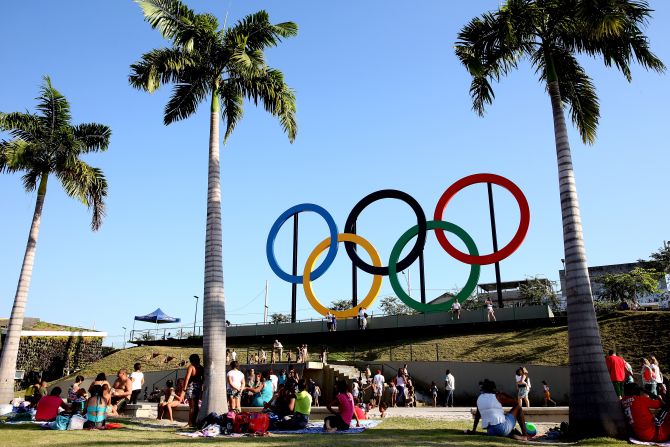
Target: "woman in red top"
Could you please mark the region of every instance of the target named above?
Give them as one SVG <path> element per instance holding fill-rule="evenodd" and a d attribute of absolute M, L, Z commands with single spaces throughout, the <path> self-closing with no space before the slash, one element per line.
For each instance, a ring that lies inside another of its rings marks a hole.
<path fill-rule="evenodd" d="M 66 404 L 60 396 L 62 390 L 60 387 L 56 387 L 51 391 L 50 395 L 43 397 L 38 401 L 35 419 L 38 421 L 54 421 L 58 415 L 59 408 L 63 408 L 65 410 L 69 410 L 70 406 Z"/>

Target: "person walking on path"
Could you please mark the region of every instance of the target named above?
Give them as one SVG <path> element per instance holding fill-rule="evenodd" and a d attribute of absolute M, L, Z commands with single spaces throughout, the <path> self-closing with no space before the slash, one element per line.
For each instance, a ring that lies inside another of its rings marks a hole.
<path fill-rule="evenodd" d="M 485 304 L 487 308 L 487 321 L 489 322 L 493 321 L 497 321 L 496 318 L 494 310 L 493 303 L 490 297 L 486 299 Z"/>
<path fill-rule="evenodd" d="M 654 376 L 654 372 L 649 361 L 645 358 L 641 358 L 641 379 L 644 390 L 650 395 L 655 396 L 657 392 L 656 388 L 657 386 L 656 377 Z"/>
<path fill-rule="evenodd" d="M 547 380 L 543 380 L 542 382 L 543 386 L 544 406 L 546 407 L 550 402 L 553 406 L 557 405 L 555 401 L 551 399 L 551 396 L 550 387 L 546 381 Z"/>
<path fill-rule="evenodd" d="M 453 407 L 453 396 L 455 388 L 455 378 L 451 373 L 449 369 L 446 370 L 445 383 L 446 398 L 445 401 L 445 407 Z"/>
<path fill-rule="evenodd" d="M 523 402 L 525 401 L 527 407 L 530 407 L 529 397 L 530 387 L 531 389 L 530 381 L 527 369 L 524 367 L 520 367 L 516 372 L 515 379 L 517 387 L 518 393 L 518 403 L 520 407 L 523 406 Z"/>
<path fill-rule="evenodd" d="M 618 356 L 614 350 L 609 350 L 608 354 L 605 358 L 605 362 L 613 385 L 616 393 L 620 400 L 623 396 L 623 387 L 626 376 L 626 368 L 624 359 Z"/>
<path fill-rule="evenodd" d="M 456 299 L 452 305 L 451 312 L 452 313 L 451 318 L 452 322 L 453 321 L 455 316 L 457 320 L 460 320 L 461 314 L 461 305 L 459 301 L 457 300 Z"/>
<path fill-rule="evenodd" d="M 665 394 L 665 388 L 663 376 L 661 372 L 659 364 L 655 356 L 650 356 L 650 365 L 653 372 L 657 384 L 656 389 L 657 395 L 664 396 Z"/>

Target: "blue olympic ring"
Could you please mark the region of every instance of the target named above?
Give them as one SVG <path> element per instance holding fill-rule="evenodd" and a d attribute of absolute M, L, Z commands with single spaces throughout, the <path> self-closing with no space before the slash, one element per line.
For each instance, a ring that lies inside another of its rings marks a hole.
<path fill-rule="evenodd" d="M 338 228 L 333 218 L 325 209 L 318 205 L 309 203 L 303 203 L 292 207 L 288 209 L 277 218 L 269 233 L 266 246 L 266 253 L 269 264 L 274 273 L 284 281 L 297 284 L 302 284 L 304 279 L 302 275 L 291 275 L 282 270 L 278 264 L 274 254 L 274 243 L 280 229 L 289 218 L 298 213 L 305 211 L 311 211 L 316 213 L 323 217 L 329 227 L 331 243 L 328 252 L 320 266 L 311 273 L 310 277 L 313 281 L 323 275 L 334 261 L 336 257 L 338 249 Z"/>

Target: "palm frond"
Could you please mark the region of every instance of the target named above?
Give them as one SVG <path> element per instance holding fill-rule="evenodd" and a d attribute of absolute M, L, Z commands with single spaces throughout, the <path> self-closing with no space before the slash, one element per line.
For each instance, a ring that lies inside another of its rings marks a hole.
<path fill-rule="evenodd" d="M 15 138 L 27 141 L 34 141 L 40 139 L 40 122 L 37 116 L 29 113 L 15 112 L 9 113 L 0 113 L 0 131 L 8 131 L 12 137 Z"/>
<path fill-rule="evenodd" d="M 129 82 L 131 86 L 138 89 L 147 91 L 151 93 L 158 89 L 162 84 L 179 82 L 182 75 L 183 71 L 190 67 L 196 66 L 196 55 L 186 52 L 179 48 L 163 48 L 152 50 L 142 56 L 139 62 L 131 65 L 131 73 L 129 76 Z"/>
<path fill-rule="evenodd" d="M 583 68 L 572 54 L 564 49 L 553 49 L 551 55 L 558 80 L 562 103 L 570 107 L 571 120 L 578 130 L 582 140 L 586 144 L 594 144 L 600 115 L 598 98 L 594 84 Z M 546 82 L 548 74 L 546 64 L 544 64 L 544 57 L 539 50 L 534 58 L 541 80 Z"/>
<path fill-rule="evenodd" d="M 81 153 L 103 151 L 107 150 L 110 142 L 111 134 L 111 129 L 106 125 L 95 123 L 87 123 L 74 126 L 73 131 L 74 138 L 81 143 L 82 147 Z"/>
<path fill-rule="evenodd" d="M 40 89 L 42 94 L 37 98 L 38 102 L 36 107 L 41 113 L 38 119 L 44 128 L 53 132 L 57 129 L 70 123 L 71 119 L 70 106 L 66 98 L 57 90 L 52 86 L 50 78 L 44 75 L 44 82 Z"/>
<path fill-rule="evenodd" d="M 178 0 L 135 0 L 142 10 L 146 20 L 153 28 L 158 30 L 163 37 L 174 42 L 174 44 L 182 48 L 186 51 L 192 50 L 197 27 L 196 23 L 197 15 L 189 8 L 185 4 Z"/>
<path fill-rule="evenodd" d="M 199 105 L 207 96 L 211 89 L 208 89 L 205 80 L 198 79 L 191 83 L 186 83 L 176 84 L 173 89 L 172 95 L 165 108 L 164 115 L 164 124 L 168 125 L 174 122 L 187 118 L 191 115 L 196 112 Z"/>
<path fill-rule="evenodd" d="M 91 228 L 95 231 L 100 228 L 105 212 L 105 205 L 104 201 L 107 195 L 108 186 L 105 176 L 99 168 L 92 167 L 86 163 L 78 159 L 72 159 L 70 162 L 62 166 L 56 171 L 56 175 L 60 181 L 67 195 L 80 201 L 88 207 L 92 212 Z"/>
<path fill-rule="evenodd" d="M 291 142 L 293 142 L 297 133 L 297 123 L 295 115 L 296 111 L 296 99 L 293 90 L 288 87 L 284 81 L 281 71 L 269 68 L 258 76 L 250 77 L 241 77 L 237 79 L 237 85 L 243 95 L 254 102 L 257 105 L 259 101 L 263 104 L 265 110 L 274 116 L 278 118 L 283 129 L 287 134 Z"/>
<path fill-rule="evenodd" d="M 221 87 L 219 91 L 219 95 L 222 107 L 222 114 L 225 124 L 224 145 L 232 133 L 237 124 L 243 118 L 243 95 L 238 86 L 238 85 L 230 80 L 226 80 Z"/>
<path fill-rule="evenodd" d="M 9 140 L 11 141 L 0 140 L 0 173 L 12 173 L 20 171 L 29 170 L 34 167 L 39 170 L 40 166 L 35 166 L 33 153 L 34 148 L 34 144 L 20 139 Z"/>
<path fill-rule="evenodd" d="M 495 13 L 486 13 L 479 17 L 475 18 L 465 25 L 459 33 L 455 48 L 455 52 L 462 64 L 466 67 L 473 78 L 470 88 L 470 93 L 473 100 L 473 110 L 483 116 L 486 104 L 490 104 L 495 96 L 490 81 L 496 81 L 517 67 L 518 61 L 531 50 L 534 42 L 532 16 L 514 15 L 517 2 L 508 2 L 507 8 Z"/>
<path fill-rule="evenodd" d="M 226 31 L 225 39 L 228 44 L 233 44 L 241 39 L 246 40 L 246 47 L 250 50 L 261 50 L 265 48 L 278 45 L 282 39 L 297 35 L 298 28 L 296 23 L 290 22 L 286 22 L 274 25 L 270 21 L 268 13 L 262 10 L 248 15 L 239 21 L 232 27 Z"/>

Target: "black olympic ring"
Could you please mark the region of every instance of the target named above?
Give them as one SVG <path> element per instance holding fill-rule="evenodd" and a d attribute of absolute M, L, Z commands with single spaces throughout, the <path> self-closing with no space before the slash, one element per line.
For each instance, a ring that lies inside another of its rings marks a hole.
<path fill-rule="evenodd" d="M 360 214 L 367 206 L 376 201 L 387 198 L 396 199 L 403 201 L 411 207 L 417 218 L 418 231 L 415 245 L 407 255 L 406 257 L 397 263 L 397 271 L 401 271 L 406 269 L 417 260 L 423 251 L 425 245 L 427 229 L 427 223 L 424 211 L 418 202 L 410 195 L 402 191 L 391 189 L 387 189 L 374 192 L 361 199 L 353 208 L 348 217 L 345 224 L 344 231 L 346 233 L 356 234 L 355 229 L 357 219 Z M 389 276 L 389 270 L 388 266 L 377 267 L 369 264 L 362 260 L 358 255 L 355 249 L 355 244 L 351 242 L 344 242 L 346 251 L 353 264 L 358 268 L 370 274 L 376 275 Z"/>

